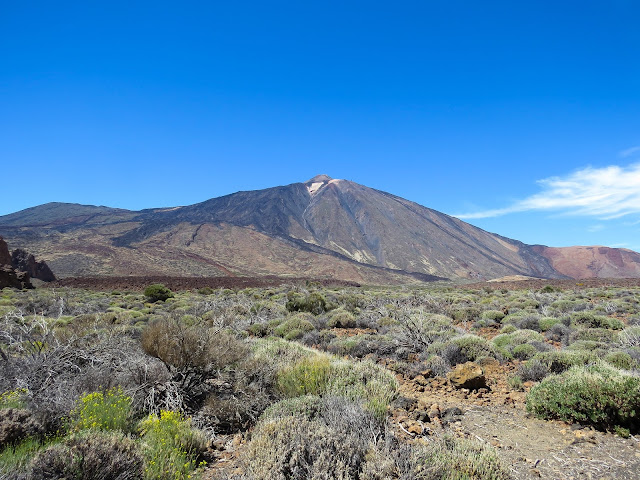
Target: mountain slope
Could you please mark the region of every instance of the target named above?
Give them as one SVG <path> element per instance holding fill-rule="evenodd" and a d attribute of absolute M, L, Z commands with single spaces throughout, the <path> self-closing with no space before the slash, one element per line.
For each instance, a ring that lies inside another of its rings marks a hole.
<path fill-rule="evenodd" d="M 367 283 L 402 283 L 431 280 L 437 277 L 485 279 L 516 275 L 551 278 L 571 275 L 560 268 L 554 268 L 554 257 L 545 250 L 487 232 L 457 219 L 393 195 L 345 180 L 335 180 L 322 174 L 306 182 L 254 191 L 240 192 L 187 206 L 134 211 L 57 203 L 42 205 L 0 218 L 0 235 L 46 259 L 57 276 L 110 275 L 259 275 L 270 274 L 336 278 Z"/>

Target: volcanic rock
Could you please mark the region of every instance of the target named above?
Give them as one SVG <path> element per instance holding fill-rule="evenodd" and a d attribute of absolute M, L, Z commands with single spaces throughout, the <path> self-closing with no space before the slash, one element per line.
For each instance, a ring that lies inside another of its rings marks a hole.
<path fill-rule="evenodd" d="M 0 238 L 0 265 L 11 265 L 11 256 L 9 252 L 8 246 L 6 242 L 1 236 Z"/>
<path fill-rule="evenodd" d="M 27 272 L 31 278 L 35 278 L 47 282 L 55 281 L 56 277 L 48 266 L 45 261 L 36 261 L 35 257 L 31 254 L 22 249 L 17 249 L 12 252 L 11 261 L 12 266 L 17 270 Z"/>
<path fill-rule="evenodd" d="M 455 388 L 462 389 L 476 390 L 482 388 L 486 388 L 486 380 L 482 368 L 477 364 L 473 362 L 466 362 L 466 363 L 458 365 L 448 374 L 448 379 Z"/>

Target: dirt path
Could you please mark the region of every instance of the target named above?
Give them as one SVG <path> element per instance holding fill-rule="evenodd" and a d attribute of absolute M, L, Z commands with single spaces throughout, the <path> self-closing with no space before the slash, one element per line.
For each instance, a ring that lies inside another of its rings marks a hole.
<path fill-rule="evenodd" d="M 504 382 L 508 367 L 494 366 L 486 369 L 491 392 L 478 393 L 454 390 L 443 378 L 426 379 L 421 376 L 411 380 L 401 378 L 401 394 L 412 402 L 409 408 L 400 408 L 393 412 L 394 423 L 399 426 L 400 434 L 406 438 L 431 437 L 448 433 L 458 436 L 480 439 L 494 446 L 505 463 L 510 468 L 515 479 L 535 479 L 540 478 L 554 480 L 605 479 L 640 479 L 640 438 L 624 439 L 615 435 L 557 421 L 545 421 L 534 418 L 525 412 L 525 393 L 511 391 Z M 424 411 L 432 417 L 429 422 L 419 422 L 416 418 L 424 417 Z M 453 408 L 461 409 L 462 415 L 450 414 Z"/>

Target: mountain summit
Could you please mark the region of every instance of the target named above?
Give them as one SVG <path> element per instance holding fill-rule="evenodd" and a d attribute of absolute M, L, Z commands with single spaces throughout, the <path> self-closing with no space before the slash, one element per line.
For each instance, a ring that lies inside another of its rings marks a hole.
<path fill-rule="evenodd" d="M 134 211 L 68 204 L 49 204 L 0 217 L 0 235 L 46 259 L 58 276 L 109 275 L 261 275 L 270 274 L 333 278 L 371 283 L 398 283 L 441 278 L 482 280 L 514 275 L 550 278 L 565 277 L 558 258 L 566 259 L 555 249 L 530 245 L 487 232 L 455 218 L 393 195 L 349 181 L 318 175 L 305 182 L 253 191 L 243 191 L 188 206 Z M 629 256 L 608 254 L 602 258 L 626 258 L 627 263 L 636 261 Z M 615 272 L 609 268 L 600 268 L 608 273 Z M 627 268 L 620 271 L 637 271 Z"/>

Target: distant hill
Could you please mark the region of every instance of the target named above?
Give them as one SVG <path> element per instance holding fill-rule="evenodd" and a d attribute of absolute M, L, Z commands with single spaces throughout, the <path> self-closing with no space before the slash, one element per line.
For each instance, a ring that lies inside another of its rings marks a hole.
<path fill-rule="evenodd" d="M 239 192 L 187 206 L 136 211 L 62 203 L 50 203 L 0 217 L 0 235 L 45 259 L 58 277 L 143 275 L 204 276 L 284 275 L 329 278 L 367 283 L 402 283 L 435 280 L 439 278 L 486 280 L 515 275 L 542 278 L 564 278 L 583 271 L 608 276 L 639 276 L 640 260 L 628 253 L 602 255 L 603 267 L 596 271 L 580 265 L 584 258 L 559 249 L 530 245 L 487 232 L 460 220 L 393 195 L 352 182 L 319 175 L 306 182 L 254 191 Z M 573 257 L 579 265 L 568 269 Z"/>

